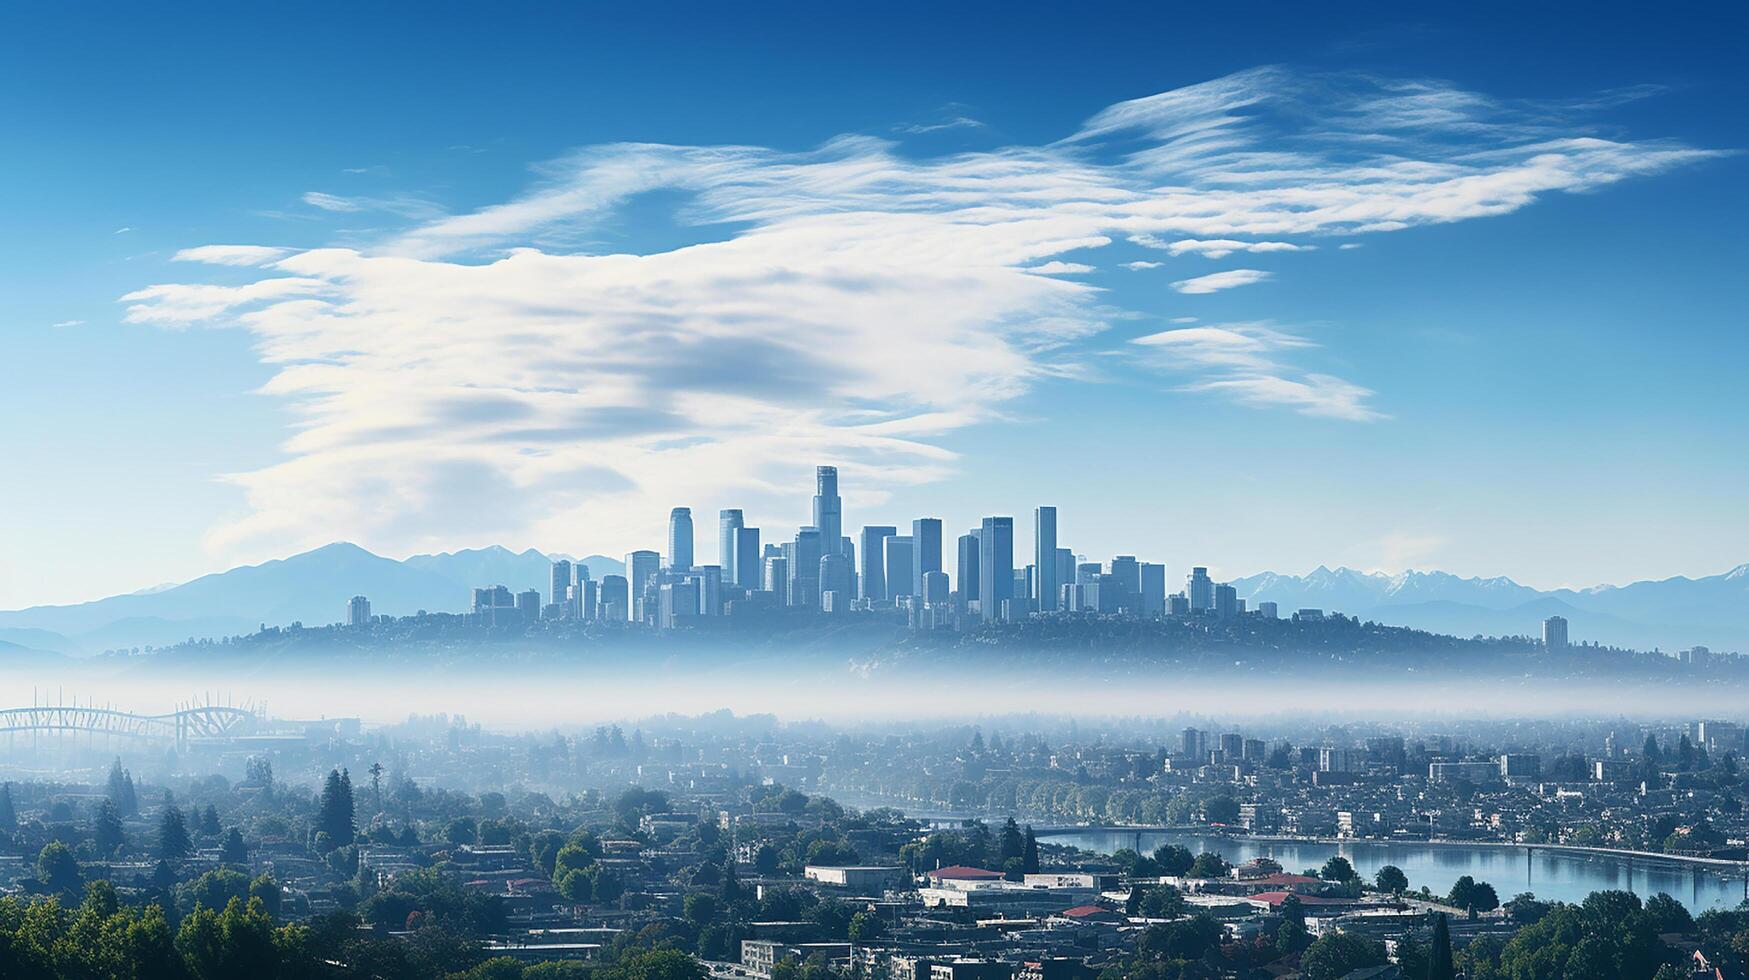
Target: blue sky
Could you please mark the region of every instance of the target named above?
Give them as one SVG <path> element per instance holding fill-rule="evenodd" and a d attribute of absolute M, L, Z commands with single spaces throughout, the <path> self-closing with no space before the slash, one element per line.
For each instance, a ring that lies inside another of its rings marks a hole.
<path fill-rule="evenodd" d="M 495 543 L 608 554 L 657 543 L 670 505 L 737 506 L 783 534 L 805 519 L 812 463 L 843 466 L 847 526 L 941 515 L 952 528 L 1054 502 L 1065 542 L 1097 559 L 1123 552 L 1228 575 L 1329 565 L 1509 575 L 1539 587 L 1715 572 L 1749 559 L 1744 396 L 1744 11 L 1699 4 L 1653 20 L 1644 7 L 1476 5 L 1432 19 L 1390 7 L 891 5 L 857 11 L 785 4 L 492 11 L 462 5 L 94 8 L 39 4 L 0 11 L 0 249 L 6 478 L 0 484 L 0 607 L 91 599 L 346 538 L 391 555 Z"/>

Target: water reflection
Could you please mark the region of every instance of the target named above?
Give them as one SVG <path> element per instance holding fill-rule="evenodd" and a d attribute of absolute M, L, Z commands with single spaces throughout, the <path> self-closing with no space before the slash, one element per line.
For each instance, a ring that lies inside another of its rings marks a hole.
<path fill-rule="evenodd" d="M 1197 853 L 1210 850 L 1237 864 L 1261 856 L 1273 859 L 1292 872 L 1318 868 L 1333 855 L 1344 856 L 1368 879 L 1383 865 L 1395 865 L 1404 871 L 1414 889 L 1424 885 L 1437 893 L 1446 893 L 1458 878 L 1465 875 L 1493 884 L 1502 901 L 1527 890 L 1542 899 L 1578 902 L 1595 890 L 1628 889 L 1643 898 L 1663 891 L 1681 901 L 1695 913 L 1716 908 L 1733 908 L 1745 899 L 1745 879 L 1741 874 L 1726 876 L 1702 866 L 1608 856 L 1508 847 L 1350 842 L 1340 844 L 1244 840 L 1157 832 L 1091 831 L 1043 838 L 1044 842 L 1067 844 L 1104 853 L 1127 847 L 1147 853 L 1165 843 L 1175 843 Z"/>

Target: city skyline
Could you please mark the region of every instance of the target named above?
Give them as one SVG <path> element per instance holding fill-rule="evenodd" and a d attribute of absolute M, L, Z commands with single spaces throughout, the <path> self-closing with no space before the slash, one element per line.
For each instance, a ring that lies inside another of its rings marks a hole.
<path fill-rule="evenodd" d="M 1580 29 L 1551 11 L 1415 17 L 1166 11 L 1074 18 L 897 8 L 891 23 L 703 12 L 685 29 L 645 12 L 550 15 L 516 56 L 473 46 L 440 71 L 383 42 L 405 27 L 384 16 L 309 42 L 294 65 L 267 51 L 259 65 L 310 88 L 214 90 L 249 19 L 121 13 L 86 44 L 9 44 L 0 104 L 34 136 L 8 164 L 10 290 L 0 301 L 13 355 L 0 364 L 0 408 L 21 425 L 0 488 L 0 608 L 91 600 L 349 540 L 394 557 L 489 545 L 618 554 L 664 539 L 649 529 L 678 500 L 700 526 L 736 507 L 749 527 L 803 524 L 790 493 L 820 461 L 839 468 L 846 528 L 943 519 L 942 560 L 956 562 L 956 535 L 993 513 L 1026 522 L 1039 500 L 1063 507 L 1065 537 L 1090 554 L 1184 555 L 1224 576 L 1331 566 L 1511 577 L 1544 589 L 1716 573 L 1749 559 L 1748 473 L 1734 365 L 1741 364 L 1743 127 L 1726 111 L 1744 91 L 1729 39 L 1598 13 Z M 9 11 L 0 37 L 44 41 L 86 29 L 61 11 Z M 471 36 L 438 17 L 409 28 L 428 54 Z M 150 117 L 118 111 L 142 98 L 169 109 Z M 349 65 L 345 83 L 311 67 Z M 1004 44 L 978 44 L 996 22 Z"/>

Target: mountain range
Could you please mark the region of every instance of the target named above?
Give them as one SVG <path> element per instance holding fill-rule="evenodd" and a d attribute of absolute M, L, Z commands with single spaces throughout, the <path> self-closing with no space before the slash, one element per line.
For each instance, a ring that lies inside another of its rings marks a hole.
<path fill-rule="evenodd" d="M 502 584 L 514 592 L 534 588 L 545 597 L 549 591 L 551 562 L 556 558 L 531 549 L 519 553 L 497 546 L 395 560 L 379 556 L 351 543 L 336 543 L 283 559 L 207 575 L 181 584 L 71 605 L 34 607 L 0 613 L 0 640 L 36 650 L 74 654 L 252 632 L 263 624 L 281 625 L 296 621 L 314 625 L 341 621 L 351 595 L 369 596 L 374 614 L 407 615 L 421 610 L 452 612 L 469 609 L 474 586 Z M 582 559 L 594 577 L 623 573 L 622 562 L 595 554 Z"/>
<path fill-rule="evenodd" d="M 342 620 L 349 596 L 365 594 L 379 614 L 406 615 L 422 610 L 455 612 L 469 607 L 473 587 L 496 584 L 548 593 L 552 559 L 565 556 L 492 547 L 391 560 L 349 543 L 336 543 L 291 557 L 204 576 L 191 581 L 83 603 L 0 612 L 0 655 L 13 656 L 13 648 L 73 654 L 251 632 L 263 624 L 326 624 Z M 1458 636 L 1536 634 L 1544 617 L 1560 614 L 1569 620 L 1572 641 L 1670 650 L 1699 644 L 1722 650 L 1749 650 L 1749 563 L 1722 574 L 1694 579 L 1681 577 L 1616 586 L 1540 591 L 1505 578 L 1464 578 L 1441 572 L 1411 571 L 1393 575 L 1321 567 L 1302 577 L 1266 572 L 1232 581 L 1238 595 L 1251 603 L 1276 601 L 1283 616 L 1307 607 Z M 622 562 L 596 554 L 582 559 L 595 578 L 624 572 Z"/>
<path fill-rule="evenodd" d="M 1464 578 L 1446 573 L 1409 571 L 1394 575 L 1321 567 L 1304 576 L 1265 573 L 1234 580 L 1236 593 L 1250 603 L 1275 601 L 1284 615 L 1301 608 L 1321 608 L 1380 622 L 1466 637 L 1476 635 L 1537 635 L 1542 619 L 1558 614 L 1568 619 L 1572 641 L 1641 648 L 1680 649 L 1698 645 L 1725 650 L 1749 650 L 1749 563 L 1720 574 L 1698 578 L 1680 577 L 1582 589 L 1537 590 L 1505 578 Z"/>

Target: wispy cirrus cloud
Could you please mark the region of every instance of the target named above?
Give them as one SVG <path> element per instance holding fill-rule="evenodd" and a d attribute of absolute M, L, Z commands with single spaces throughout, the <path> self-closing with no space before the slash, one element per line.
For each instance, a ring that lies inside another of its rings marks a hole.
<path fill-rule="evenodd" d="M 1263 324 L 1165 332 L 1135 346 L 1108 340 L 1107 322 L 1135 316 L 1085 280 L 1087 254 L 1127 238 L 1185 244 L 1181 253 L 1295 253 L 1330 235 L 1349 236 L 1510 213 L 1549 193 L 1587 191 L 1694 162 L 1708 153 L 1674 143 L 1603 140 L 1578 120 L 1434 83 L 1260 69 L 1108 107 L 1060 142 L 916 159 L 886 140 L 848 135 L 801 153 L 751 146 L 601 145 L 544 164 L 526 194 L 453 216 L 420 198 L 396 212 L 385 200 L 310 192 L 305 204 L 336 215 L 371 210 L 404 216 L 410 224 L 369 248 L 201 246 L 178 257 L 259 271 L 247 282 L 157 283 L 126 295 L 128 320 L 172 328 L 208 321 L 247 329 L 274 375 L 263 389 L 299 415 L 278 464 L 228 477 L 247 494 L 248 513 L 213 529 L 211 546 L 231 556 L 257 556 L 343 537 L 392 552 L 490 541 L 564 543 L 585 526 L 599 548 L 638 545 L 650 537 L 652 500 L 749 507 L 749 519 L 794 523 L 787 502 L 813 462 L 839 462 L 852 486 L 934 481 L 956 465 L 941 436 L 1003 415 L 1004 405 L 1043 377 L 1078 377 L 1077 359 L 1118 349 L 1143 352 L 1154 370 L 1196 372 L 1182 389 L 1326 419 L 1380 419 L 1367 387 L 1296 364 L 1313 353 L 1307 340 Z M 621 218 L 627 202 L 654 190 L 683 200 L 675 221 L 714 229 L 700 243 L 641 254 L 594 254 L 576 247 Z M 1205 294 L 1265 278 L 1264 270 L 1233 269 L 1174 282 L 1180 293 Z"/>
<path fill-rule="evenodd" d="M 1195 295 L 1212 293 L 1268 280 L 1274 275 L 1270 271 L 1251 269 L 1234 269 L 1176 281 L 1171 284 L 1173 289 L 1181 293 Z"/>
<path fill-rule="evenodd" d="M 1136 235 L 1129 238 L 1133 242 L 1146 247 L 1164 250 L 1175 256 L 1189 253 L 1202 255 L 1211 259 L 1223 258 L 1235 252 L 1260 253 L 1283 252 L 1300 252 L 1314 250 L 1317 246 L 1273 241 L 1244 241 L 1229 239 L 1202 240 L 1194 239 L 1183 239 L 1167 242 L 1154 235 Z"/>
<path fill-rule="evenodd" d="M 1310 340 L 1269 323 L 1236 323 L 1177 328 L 1132 339 L 1144 359 L 1165 370 L 1196 374 L 1197 378 L 1179 387 L 1181 391 L 1219 394 L 1249 406 L 1288 408 L 1302 415 L 1357 421 L 1374 421 L 1388 417 L 1366 403 L 1375 392 L 1331 375 L 1297 370 L 1288 361 L 1294 353 L 1318 346 Z"/>

